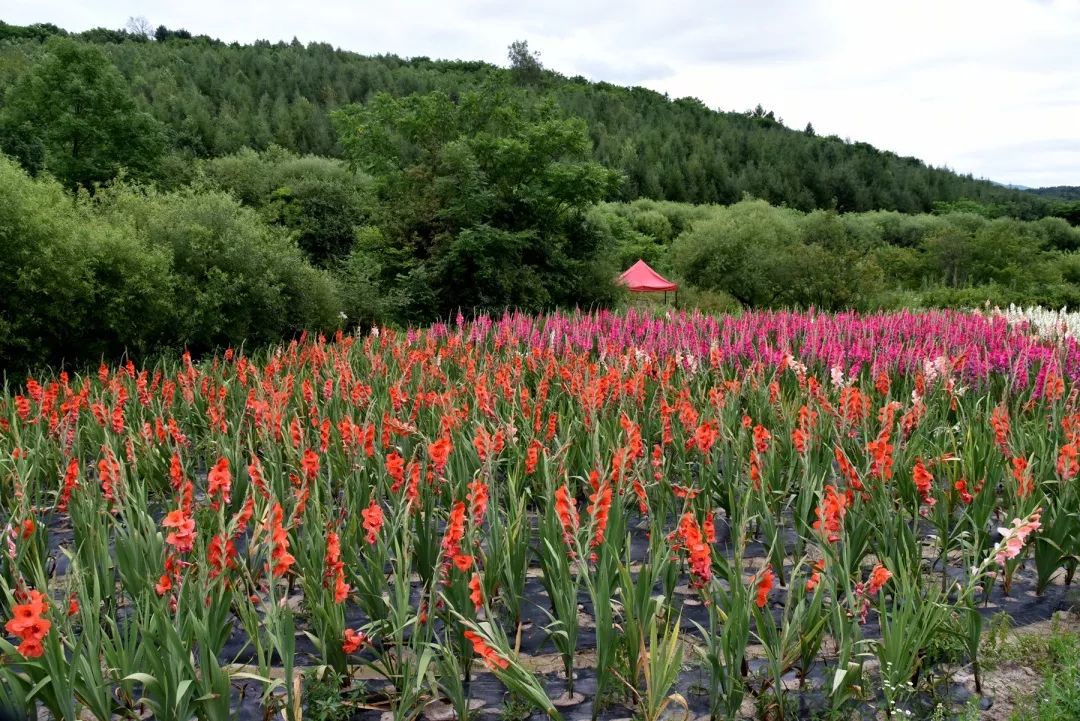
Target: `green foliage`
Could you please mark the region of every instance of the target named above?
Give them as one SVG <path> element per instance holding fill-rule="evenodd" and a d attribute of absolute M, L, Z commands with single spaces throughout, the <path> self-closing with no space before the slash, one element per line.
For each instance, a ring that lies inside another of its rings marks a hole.
<path fill-rule="evenodd" d="M 305 675 L 303 698 L 305 717 L 317 721 L 346 721 L 354 714 L 356 706 L 363 702 L 366 690 L 363 684 L 348 686 L 350 680 L 325 665 L 309 670 Z"/>
<path fill-rule="evenodd" d="M 1012 719 L 1034 719 L 1038 721 L 1065 721 L 1080 717 L 1080 640 L 1075 633 L 1058 633 L 1048 638 L 1038 640 L 1042 658 L 1035 656 L 1044 677 L 1040 688 L 1021 710 L 1014 712 Z M 1032 662 L 1032 655 L 1023 657 L 1026 666 Z"/>
<path fill-rule="evenodd" d="M 134 219 L 148 245 L 169 250 L 177 309 L 174 331 L 181 342 L 198 352 L 238 342 L 266 343 L 303 328 L 334 328 L 338 303 L 336 290 L 328 275 L 307 265 L 297 247 L 283 231 L 267 227 L 253 210 L 241 206 L 236 200 L 219 191 L 189 189 L 169 194 L 146 193 L 120 188 L 101 199 L 104 206 L 115 205 L 117 213 Z"/>
<path fill-rule="evenodd" d="M 679 238 L 672 247 L 673 266 L 681 276 L 700 288 L 726 292 L 742 304 L 756 307 L 807 306 L 838 308 L 851 306 L 880 279 L 880 269 L 860 259 L 857 249 L 846 246 L 842 229 L 836 228 L 841 237 L 831 239 L 815 236 L 813 225 L 822 219 L 815 216 L 800 217 L 796 212 L 773 208 L 763 201 L 744 201 L 717 212 L 712 219 L 696 224 L 693 229 Z M 807 235 L 812 241 L 804 243 L 801 224 L 810 224 Z"/>
<path fill-rule="evenodd" d="M 539 58 L 539 52 L 529 50 L 527 41 L 514 41 L 508 48 L 508 56 L 512 74 L 516 82 L 525 85 L 534 84 L 540 81 L 543 75 L 543 67 Z"/>
<path fill-rule="evenodd" d="M 10 160 L 0 159 L 0 251 L 5 259 L 0 272 L 0 367 L 7 368 L 52 362 L 93 362 L 125 351 L 139 356 L 163 347 L 188 346 L 194 352 L 241 342 L 265 343 L 302 328 L 331 329 L 337 326 L 340 301 L 335 284 L 326 272 L 313 269 L 285 233 L 261 222 L 256 213 L 222 192 L 193 188 L 177 193 L 148 193 L 121 184 L 90 197 L 71 198 L 53 179 L 31 179 Z"/>
<path fill-rule="evenodd" d="M 509 70 L 482 63 L 357 56 L 321 44 L 229 45 L 172 29 L 131 21 L 129 28 L 70 34 L 52 25 L 0 26 L 0 148 L 34 175 L 53 175 L 67 189 L 88 188 L 74 199 L 50 181 L 32 182 L 6 162 L 0 169 L 0 183 L 11 200 L 0 213 L 0 244 L 10 260 L 0 272 L 0 350 L 5 365 L 95 358 L 186 345 L 197 351 L 246 340 L 256 344 L 307 328 L 427 322 L 457 312 L 611 305 L 622 298 L 612 279 L 640 257 L 681 284 L 680 303 L 720 313 L 745 307 L 814 306 L 825 309 L 1021 303 L 1080 305 L 1080 241 L 1073 193 L 1061 188 L 1042 197 L 939 170 L 857 143 L 790 130 L 772 112 L 718 113 L 691 99 L 671 100 L 650 91 L 564 78 L 546 69 L 524 41 L 511 44 Z M 129 181 L 153 183 L 155 190 L 135 189 Z"/>
<path fill-rule="evenodd" d="M 613 249 L 610 255 L 621 269 L 641 258 L 681 284 L 680 304 L 721 311 L 733 306 L 781 307 L 795 305 L 834 309 L 848 308 L 869 309 L 908 307 L 1006 305 L 1010 303 L 1073 307 L 1080 302 L 1080 255 L 1071 248 L 1080 247 L 1080 232 L 1056 217 L 1027 222 L 1005 217 L 990 219 L 971 213 L 905 215 L 893 212 L 841 213 L 820 210 L 807 213 L 771 206 L 761 200 L 746 200 L 731 206 L 698 206 L 642 200 L 602 205 L 590 213 L 589 221 Z"/>
<path fill-rule="evenodd" d="M 342 161 L 314 156 L 299 156 L 274 145 L 263 153 L 245 149 L 235 154 L 206 161 L 202 167 L 203 175 L 216 186 L 231 192 L 245 204 L 258 209 L 263 219 L 287 229 L 312 262 L 324 266 L 348 255 L 353 246 L 355 229 L 367 220 L 367 178 L 350 171 Z"/>
<path fill-rule="evenodd" d="M 330 112 L 351 103 L 365 103 L 381 91 L 396 97 L 440 90 L 453 97 L 477 89 L 492 81 L 544 88 L 567 115 L 583 119 L 589 127 L 593 159 L 623 174 L 627 180 L 620 190 L 620 199 L 650 198 L 697 203 L 734 203 L 745 193 L 802 210 L 834 208 L 842 212 L 885 209 L 909 212 L 931 212 L 935 202 L 972 202 L 1001 214 L 1030 218 L 1046 215 L 1057 201 L 943 170 L 860 143 L 789 128 L 768 111 L 718 112 L 691 98 L 672 99 L 653 91 L 565 77 L 544 68 L 524 40 L 511 44 L 509 69 L 481 62 L 357 55 L 320 43 L 259 42 L 246 46 L 223 43 L 182 30 L 159 27 L 154 43 L 137 33 L 98 30 L 73 36 L 71 42 L 96 45 L 119 68 L 132 88 L 138 107 L 169 127 L 172 150 L 197 157 L 221 156 L 248 147 L 262 149 L 275 143 L 294 152 L 338 156 L 343 152 L 329 120 Z M 55 26 L 1 27 L 0 38 L 10 38 L 4 65 L 18 68 L 22 58 L 40 55 L 42 38 L 67 34 Z"/>
<path fill-rule="evenodd" d="M 123 77 L 100 48 L 66 39 L 55 39 L 47 44 L 44 53 L 6 94 L 0 121 L 0 147 L 17 158 L 32 172 L 47 170 L 69 188 L 88 187 L 110 180 L 124 167 L 132 176 L 145 175 L 152 171 L 164 147 L 165 139 L 162 126 L 147 113 L 139 111 Z"/>
<path fill-rule="evenodd" d="M 378 232 L 367 232 L 362 248 L 384 288 L 403 292 L 394 317 L 405 322 L 428 320 L 454 312 L 513 307 L 534 311 L 558 305 L 611 302 L 615 271 L 597 262 L 600 238 L 587 223 L 586 212 L 614 188 L 618 176 L 588 159 L 589 143 L 584 123 L 563 117 L 551 102 L 536 102 L 523 92 L 492 86 L 483 92 L 468 92 L 455 99 L 441 92 L 397 98 L 381 93 L 366 106 L 348 107 L 335 115 L 346 151 L 354 165 L 373 174 L 376 200 L 372 216 Z"/>
<path fill-rule="evenodd" d="M 88 201 L 70 198 L 53 180 L 32 180 L 10 161 L 0 158 L 0 193 L 6 201 L 0 205 L 0 253 L 5 259 L 0 268 L 0 366 L 35 364 L 48 361 L 90 359 L 127 350 L 139 354 L 156 344 L 168 328 L 173 291 L 166 252 L 143 241 L 130 225 L 108 223 L 98 216 Z"/>

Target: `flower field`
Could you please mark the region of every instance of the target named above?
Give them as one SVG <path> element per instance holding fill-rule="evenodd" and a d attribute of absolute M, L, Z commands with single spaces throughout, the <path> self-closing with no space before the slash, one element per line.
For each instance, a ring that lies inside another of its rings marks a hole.
<path fill-rule="evenodd" d="M 148 716 L 160 719 L 303 718 L 339 703 L 360 717 L 593 718 L 802 718 L 812 714 L 907 716 L 932 708 L 953 670 L 968 669 L 980 691 L 979 645 L 985 618 L 1006 609 L 1021 623 L 1061 609 L 1080 554 L 1080 411 L 1074 379 L 1080 372 L 1080 350 L 1071 337 L 1044 338 L 1003 317 L 954 312 L 831 315 L 781 312 L 718 317 L 684 314 L 660 317 L 632 313 L 491 317 L 415 330 L 300 340 L 268 352 L 100 368 L 95 374 L 28 378 L 0 396 L 0 624 L 0 705 L 16 717 L 36 718 L 36 705 L 62 720 Z"/>

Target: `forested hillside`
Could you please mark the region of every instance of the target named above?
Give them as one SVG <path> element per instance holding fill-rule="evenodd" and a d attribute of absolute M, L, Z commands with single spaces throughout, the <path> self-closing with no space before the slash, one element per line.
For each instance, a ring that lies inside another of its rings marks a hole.
<path fill-rule="evenodd" d="M 341 157 L 343 151 L 329 114 L 342 105 L 365 102 L 381 91 L 397 97 L 441 89 L 452 96 L 482 85 L 515 83 L 552 97 L 567 114 L 586 120 L 594 159 L 625 176 L 610 199 L 652 198 L 695 203 L 733 203 L 746 194 L 797 209 L 834 208 L 840 211 L 893 210 L 929 213 L 937 202 L 978 201 L 994 214 L 1030 218 L 1046 215 L 1047 204 L 1036 196 L 926 165 L 862 143 L 815 135 L 812 127 L 793 131 L 761 107 L 749 112 L 717 112 L 692 99 L 672 100 L 656 92 L 565 77 L 538 66 L 533 55 L 522 55 L 526 62 L 508 70 L 485 63 L 360 55 L 319 44 L 261 42 L 243 47 L 160 27 L 155 38 L 126 31 L 95 30 L 71 36 L 80 43 L 98 46 L 121 73 L 138 108 L 159 121 L 163 131 L 158 179 L 172 185 L 185 180 L 186 158 L 218 157 L 248 147 L 260 150 L 274 144 L 299 153 Z M 0 24 L 0 88 L 17 89 L 54 36 L 68 34 L 50 25 L 22 27 Z M 49 141 L 9 114 L 0 136 L 0 146 L 33 170 L 36 146 Z M 138 158 L 147 162 L 156 152 L 148 147 Z"/>
<path fill-rule="evenodd" d="M 1080 201 L 1080 186 L 1049 186 L 1051 187 L 1035 188 L 1027 191 L 1042 197 L 1060 200 L 1065 200 Z"/>
<path fill-rule="evenodd" d="M 196 355 L 235 344 L 261 345 L 308 331 L 413 325 L 511 308 L 537 313 L 564 307 L 611 307 L 626 301 L 613 279 L 640 257 L 680 283 L 680 303 L 709 310 L 812 305 L 823 309 L 1080 303 L 1080 234 L 1075 201 L 1051 199 L 942 171 L 859 144 L 788 129 L 769 112 L 716 113 L 692 101 L 561 76 L 544 69 L 523 42 L 511 45 L 509 70 L 482 63 L 368 58 L 319 45 L 229 45 L 160 27 L 155 35 L 98 30 L 72 37 L 53 27 L 0 27 L 0 371 L 42 364 L 96 364 L 100 359 L 186 348 Z"/>

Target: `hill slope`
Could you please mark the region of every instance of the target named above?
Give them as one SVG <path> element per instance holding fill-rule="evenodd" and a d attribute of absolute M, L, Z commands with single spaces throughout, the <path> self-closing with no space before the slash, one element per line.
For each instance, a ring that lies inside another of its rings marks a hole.
<path fill-rule="evenodd" d="M 692 99 L 672 99 L 641 87 L 627 88 L 542 71 L 530 84 L 536 91 L 550 95 L 567 111 L 588 121 L 596 159 L 627 176 L 618 199 L 651 198 L 697 203 L 732 203 L 747 194 L 798 209 L 833 208 L 843 211 L 882 209 L 916 212 L 931 211 L 935 203 L 968 199 L 996 207 L 994 213 L 1036 218 L 1046 213 L 1046 202 L 1039 197 L 927 165 L 865 144 L 788 129 L 766 112 L 717 112 Z M 277 43 L 227 44 L 202 36 L 159 28 L 159 42 L 120 31 L 94 30 L 69 37 L 100 46 L 125 76 L 139 105 L 169 126 L 171 147 L 177 153 L 199 157 L 221 156 L 247 146 L 259 149 L 275 144 L 298 152 L 340 157 L 340 148 L 327 114 L 341 105 L 366 101 L 381 90 L 396 96 L 439 89 L 454 93 L 484 83 L 513 83 L 513 72 L 487 63 L 360 55 L 323 44 Z M 8 89 L 45 49 L 51 36 L 69 34 L 51 25 L 20 27 L 0 23 L 0 89 Z"/>
<path fill-rule="evenodd" d="M 1069 200 L 1073 201 L 1080 200 L 1080 186 L 1052 186 L 1030 189 L 1027 192 L 1046 198 L 1058 200 Z"/>

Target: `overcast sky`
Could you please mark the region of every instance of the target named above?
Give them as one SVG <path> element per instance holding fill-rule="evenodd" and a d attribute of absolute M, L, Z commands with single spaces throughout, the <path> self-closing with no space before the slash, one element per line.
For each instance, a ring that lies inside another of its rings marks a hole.
<path fill-rule="evenodd" d="M 722 110 L 745 110 L 760 103 L 797 129 L 811 121 L 819 134 L 834 134 L 1001 182 L 1031 186 L 1080 185 L 1080 0 L 796 0 L 600 2 L 596 0 L 547 0 L 539 4 L 498 0 L 426 0 L 419 2 L 348 0 L 186 0 L 182 2 L 155 0 L 1 0 L 0 18 L 10 23 L 51 22 L 70 30 L 122 26 L 130 15 L 231 41 L 280 40 L 322 41 L 359 53 L 474 59 L 506 64 L 506 46 L 515 39 L 526 39 L 546 66 L 565 74 L 655 89 L 675 97 L 692 96 Z"/>

